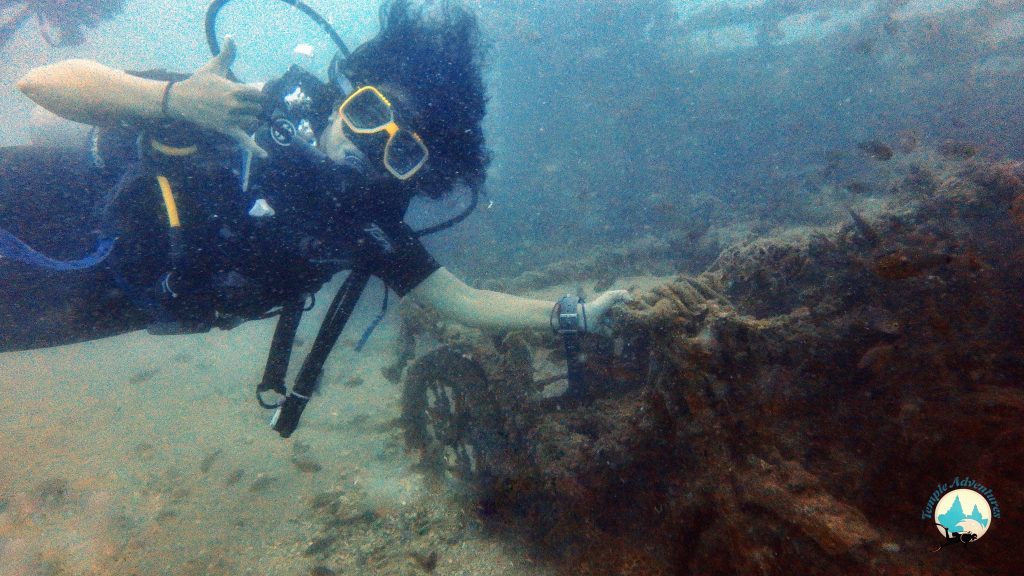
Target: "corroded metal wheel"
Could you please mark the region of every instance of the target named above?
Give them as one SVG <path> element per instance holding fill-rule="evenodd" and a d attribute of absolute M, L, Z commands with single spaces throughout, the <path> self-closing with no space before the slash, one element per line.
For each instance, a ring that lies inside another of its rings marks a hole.
<path fill-rule="evenodd" d="M 407 445 L 420 451 L 422 468 L 440 479 L 453 480 L 468 487 L 484 489 L 492 469 L 490 465 L 503 450 L 500 412 L 490 391 L 489 378 L 483 366 L 469 354 L 460 352 L 449 347 L 444 347 L 422 356 L 408 369 L 403 396 L 403 420 Z"/>

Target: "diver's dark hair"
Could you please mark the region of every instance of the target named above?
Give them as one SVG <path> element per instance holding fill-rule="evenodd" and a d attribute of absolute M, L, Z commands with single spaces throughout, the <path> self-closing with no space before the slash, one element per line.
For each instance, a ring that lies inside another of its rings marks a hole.
<path fill-rule="evenodd" d="M 86 40 L 82 28 L 95 28 L 104 20 L 108 20 L 121 13 L 125 0 L 91 0 L 78 2 L 77 5 L 68 6 L 69 2 L 50 0 L 23 0 L 25 5 L 35 10 L 40 23 L 40 31 L 49 44 L 56 46 L 78 46 Z M 52 36 L 52 28 L 60 34 L 56 38 Z M 10 2 L 0 2 L 1 6 Z"/>
<path fill-rule="evenodd" d="M 357 85 L 374 85 L 397 88 L 387 97 L 396 99 L 395 105 L 401 119 L 421 136 L 429 149 L 430 157 L 425 169 L 411 180 L 419 191 L 433 198 L 442 197 L 462 184 L 478 190 L 483 185 L 490 156 L 485 144 L 481 125 L 487 102 L 482 75 L 483 47 L 475 14 L 462 6 L 447 0 L 414 7 L 408 0 L 392 0 L 382 6 L 380 14 L 381 30 L 376 36 L 353 51 L 346 64 L 346 75 Z"/>

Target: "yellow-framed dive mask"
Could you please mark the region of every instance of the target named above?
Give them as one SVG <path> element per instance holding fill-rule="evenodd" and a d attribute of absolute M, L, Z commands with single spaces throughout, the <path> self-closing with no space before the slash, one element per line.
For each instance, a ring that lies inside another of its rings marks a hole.
<path fill-rule="evenodd" d="M 397 179 L 406 180 L 412 177 L 423 167 L 429 156 L 429 151 L 419 135 L 409 130 L 400 128 L 395 119 L 394 112 L 391 104 L 375 86 L 365 86 L 356 90 L 343 101 L 338 110 L 340 117 L 349 130 L 357 134 L 375 134 L 383 132 L 387 133 L 388 139 L 384 149 L 383 162 L 386 169 Z"/>

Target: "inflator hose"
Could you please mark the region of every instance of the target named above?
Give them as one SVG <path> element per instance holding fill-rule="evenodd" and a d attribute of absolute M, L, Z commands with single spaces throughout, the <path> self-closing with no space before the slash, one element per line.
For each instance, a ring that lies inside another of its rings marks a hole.
<path fill-rule="evenodd" d="M 335 30 L 332 25 L 311 7 L 300 0 L 279 0 L 296 8 L 304 13 L 326 32 L 345 58 L 349 56 L 350 52 L 342 39 Z M 208 44 L 212 55 L 215 56 L 221 53 L 216 28 L 216 21 L 220 11 L 230 0 L 213 0 L 207 8 L 205 20 L 205 31 Z"/>

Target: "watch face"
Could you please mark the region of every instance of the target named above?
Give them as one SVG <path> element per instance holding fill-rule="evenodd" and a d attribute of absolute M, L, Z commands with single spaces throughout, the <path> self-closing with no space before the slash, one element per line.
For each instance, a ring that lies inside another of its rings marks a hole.
<path fill-rule="evenodd" d="M 561 298 L 556 305 L 556 309 L 558 317 L 558 326 L 559 332 L 566 333 L 576 333 L 579 329 L 579 319 L 578 310 L 579 298 L 568 295 Z"/>

